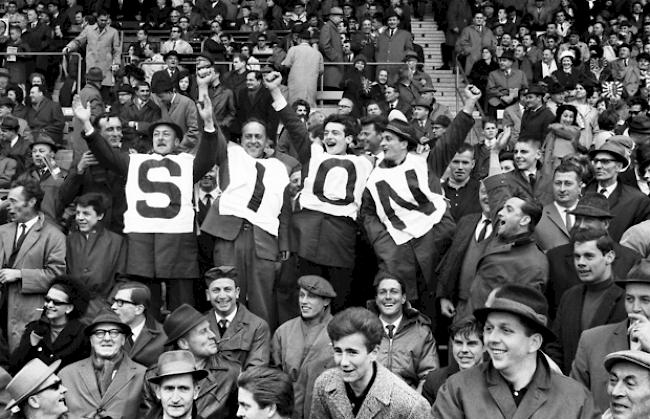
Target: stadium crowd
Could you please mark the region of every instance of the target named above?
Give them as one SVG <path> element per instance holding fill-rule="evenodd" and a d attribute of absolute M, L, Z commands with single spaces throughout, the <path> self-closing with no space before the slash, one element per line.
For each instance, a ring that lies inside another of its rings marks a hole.
<path fill-rule="evenodd" d="M 0 312 L 0 418 L 377 418 L 650 418 L 650 83 L 650 4 L 645 0 L 432 0 L 84 0 L 8 0 L 0 3 L 0 189 Z M 427 19 L 429 9 L 445 34 L 440 72 L 455 70 L 463 83 L 455 89 L 461 107 L 453 111 L 437 102 L 433 76 L 424 69 L 425 54 L 411 32 L 412 21 Z"/>

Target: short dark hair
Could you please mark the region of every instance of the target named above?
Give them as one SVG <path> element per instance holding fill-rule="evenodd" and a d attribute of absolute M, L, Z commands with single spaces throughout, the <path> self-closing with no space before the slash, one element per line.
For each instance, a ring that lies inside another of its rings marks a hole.
<path fill-rule="evenodd" d="M 542 205 L 533 197 L 529 195 L 521 193 L 516 193 L 512 196 L 522 200 L 523 202 L 521 209 L 522 213 L 530 217 L 531 218 L 531 222 L 528 227 L 530 232 L 533 232 L 542 215 Z"/>
<path fill-rule="evenodd" d="M 221 265 L 223 266 L 214 267 L 204 273 L 204 278 L 206 286 L 209 287 L 211 283 L 217 279 L 226 278 L 230 279 L 234 282 L 236 287 L 239 287 L 240 283 L 239 277 L 239 273 L 236 267 L 228 265 Z"/>
<path fill-rule="evenodd" d="M 102 194 L 98 193 L 87 193 L 77 198 L 74 202 L 76 206 L 88 207 L 92 207 L 98 215 L 102 215 L 106 213 L 106 207 L 104 198 Z"/>
<path fill-rule="evenodd" d="M 649 107 L 648 101 L 644 98 L 640 97 L 633 97 L 628 100 L 628 104 L 630 107 L 636 105 L 640 105 L 642 111 L 648 111 Z"/>
<path fill-rule="evenodd" d="M 474 158 L 475 150 L 474 146 L 471 144 L 466 142 L 462 144 L 461 144 L 456 151 L 456 154 L 461 154 L 468 151 L 472 153 L 472 158 Z"/>
<path fill-rule="evenodd" d="M 381 132 L 385 130 L 388 121 L 385 117 L 381 116 L 374 115 L 370 115 L 362 118 L 360 124 L 362 126 L 372 125 L 374 130 L 378 132 Z"/>
<path fill-rule="evenodd" d="M 327 331 L 331 341 L 335 342 L 345 337 L 358 333 L 362 334 L 365 339 L 365 345 L 368 352 L 374 350 L 381 342 L 383 335 L 383 326 L 377 315 L 364 308 L 358 307 L 351 307 L 337 313 L 327 327 Z"/>
<path fill-rule="evenodd" d="M 596 241 L 597 248 L 604 254 L 614 250 L 615 243 L 607 231 L 607 230 L 595 228 L 588 228 L 584 229 L 579 229 L 572 234 L 572 240 L 574 244 L 579 243 L 583 243 L 592 241 Z"/>
<path fill-rule="evenodd" d="M 110 112 L 105 112 L 99 115 L 93 122 L 93 126 L 98 130 L 102 129 L 101 128 L 100 122 L 104 120 L 108 120 L 112 118 L 116 118 L 120 120 L 120 123 L 122 123 L 122 120 L 118 114 L 112 111 L 108 111 Z"/>
<path fill-rule="evenodd" d="M 81 279 L 70 275 L 61 275 L 56 277 L 55 277 L 49 288 L 54 288 L 63 292 L 68 296 L 68 300 L 74 308 L 72 312 L 67 315 L 71 319 L 79 318 L 85 314 L 88 307 L 91 296 L 90 292 L 84 283 Z"/>
<path fill-rule="evenodd" d="M 582 182 L 583 172 L 582 168 L 576 164 L 570 161 L 563 162 L 554 170 L 554 174 L 561 173 L 566 173 L 575 172 L 576 176 L 578 182 Z"/>
<path fill-rule="evenodd" d="M 466 339 L 470 337 L 472 334 L 476 334 L 480 341 L 483 342 L 483 330 L 480 324 L 474 316 L 469 316 L 462 318 L 457 321 L 453 322 L 449 329 L 449 335 L 452 340 L 457 336 L 461 336 Z"/>
<path fill-rule="evenodd" d="M 262 81 L 262 74 L 260 71 L 256 70 L 248 70 L 246 73 L 246 75 L 253 73 L 258 81 Z"/>
<path fill-rule="evenodd" d="M 149 309 L 151 304 L 151 292 L 148 286 L 140 282 L 132 281 L 128 281 L 126 282 L 118 282 L 116 287 L 116 291 L 123 290 L 131 290 L 131 301 L 137 305 L 143 305 L 146 313 Z"/>
<path fill-rule="evenodd" d="M 346 115 L 331 114 L 327 116 L 323 123 L 324 128 L 330 123 L 336 123 L 344 125 L 344 135 L 346 136 L 350 135 L 355 137 L 357 133 L 356 124 L 351 117 Z"/>
<path fill-rule="evenodd" d="M 308 131 L 310 133 L 312 137 L 322 139 L 324 136 L 324 125 L 319 123 L 309 126 Z"/>
<path fill-rule="evenodd" d="M 14 91 L 16 96 L 16 103 L 22 104 L 22 103 L 24 99 L 24 94 L 23 89 L 18 86 L 14 85 L 10 85 L 8 86 L 7 86 L 6 90 L 7 94 L 9 91 Z"/>
<path fill-rule="evenodd" d="M 381 281 L 388 279 L 395 280 L 400 286 L 402 294 L 406 295 L 407 289 L 405 282 L 394 274 L 380 270 L 375 276 L 374 283 L 374 287 L 375 295 L 377 295 L 379 285 Z"/>
<path fill-rule="evenodd" d="M 486 116 L 486 117 L 482 119 L 482 128 L 486 128 L 484 127 L 489 123 L 493 124 L 498 127 L 497 119 L 491 116 Z"/>
<path fill-rule="evenodd" d="M 289 417 L 293 414 L 294 406 L 294 394 L 292 381 L 287 374 L 277 369 L 267 367 L 257 366 L 247 369 L 239 375 L 237 382 L 238 387 L 249 391 L 252 395 L 255 402 L 262 408 L 274 405 L 279 415 L 285 417 Z"/>
<path fill-rule="evenodd" d="M 292 104 L 292 108 L 295 112 L 297 110 L 298 106 L 303 106 L 306 108 L 307 112 L 307 114 L 309 114 L 311 110 L 311 108 L 310 103 L 303 99 L 296 99 Z"/>
<path fill-rule="evenodd" d="M 43 199 L 44 193 L 40 186 L 40 182 L 38 180 L 34 179 L 27 173 L 25 173 L 12 182 L 11 188 L 23 187 L 22 194 L 26 201 L 27 201 L 33 198 L 36 200 L 35 209 L 40 211 L 40 206 Z"/>
<path fill-rule="evenodd" d="M 598 120 L 598 125 L 601 130 L 607 130 L 611 131 L 616 127 L 619 119 L 618 114 L 614 109 L 607 108 L 599 115 Z"/>

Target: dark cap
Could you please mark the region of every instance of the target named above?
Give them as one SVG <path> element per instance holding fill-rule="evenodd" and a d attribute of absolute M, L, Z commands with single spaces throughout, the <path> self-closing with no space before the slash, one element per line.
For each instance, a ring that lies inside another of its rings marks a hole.
<path fill-rule="evenodd" d="M 514 62 L 515 58 L 514 55 L 514 51 L 510 50 L 505 50 L 500 57 L 497 58 L 500 59 L 507 59 Z"/>
<path fill-rule="evenodd" d="M 386 126 L 385 130 L 393 133 L 403 139 L 411 143 L 415 144 L 419 144 L 416 138 L 416 135 L 413 129 L 408 123 L 398 120 L 393 119 Z"/>
<path fill-rule="evenodd" d="M 645 352 L 640 350 L 624 350 L 611 353 L 606 356 L 604 360 L 604 365 L 606 370 L 610 371 L 612 367 L 616 364 L 620 362 L 624 362 L 634 364 L 639 366 L 645 369 L 650 370 L 650 353 Z"/>
<path fill-rule="evenodd" d="M 104 308 L 96 315 L 91 324 L 88 325 L 84 330 L 86 336 L 90 336 L 93 332 L 93 330 L 97 325 L 106 323 L 113 324 L 119 328 L 125 336 L 130 336 L 132 333 L 131 328 L 127 324 L 123 323 L 117 314 L 108 308 Z"/>
<path fill-rule="evenodd" d="M 213 58 L 208 55 L 204 53 L 202 53 L 197 56 L 196 57 L 196 61 L 203 60 L 209 62 L 210 65 L 214 65 L 214 61 Z"/>
<path fill-rule="evenodd" d="M 303 288 L 311 293 L 324 298 L 335 298 L 337 295 L 329 281 L 319 276 L 315 275 L 304 275 L 306 276 L 301 276 L 298 280 L 299 287 Z"/>
<path fill-rule="evenodd" d="M 166 60 L 171 56 L 175 56 L 177 59 L 179 56 L 179 54 L 174 50 L 170 50 L 172 51 L 169 51 L 163 55 L 163 59 Z"/>
<path fill-rule="evenodd" d="M 103 71 L 98 67 L 92 67 L 87 71 L 86 76 L 86 80 L 89 81 L 98 82 L 102 82 L 104 78 Z"/>
<path fill-rule="evenodd" d="M 164 120 L 159 120 L 150 125 L 149 130 L 149 137 L 153 139 L 153 133 L 154 131 L 157 127 L 162 125 L 166 125 L 172 128 L 176 134 L 177 138 L 179 141 L 183 139 L 184 135 L 184 134 L 181 127 L 173 122 Z"/>
<path fill-rule="evenodd" d="M 10 107 L 11 109 L 15 108 L 15 104 L 12 100 L 7 97 L 0 97 L 0 107 L 3 106 Z"/>
<path fill-rule="evenodd" d="M 451 124 L 451 119 L 445 115 L 440 115 L 433 121 L 433 125 L 440 125 L 445 127 L 449 127 Z"/>
<path fill-rule="evenodd" d="M 546 93 L 546 88 L 543 86 L 539 84 L 533 84 L 526 90 L 526 94 L 532 94 L 540 96 L 544 96 Z"/>
<path fill-rule="evenodd" d="M 328 14 L 329 16 L 334 15 L 342 15 L 344 14 L 342 8 L 338 7 L 332 7 L 329 12 Z M 305 6 L 301 4 L 303 7 Z"/>
<path fill-rule="evenodd" d="M 609 219 L 613 218 L 609 208 L 609 204 L 607 198 L 602 194 L 594 192 L 587 192 L 578 202 L 576 208 L 569 213 L 573 215 L 586 216 L 596 218 Z"/>
<path fill-rule="evenodd" d="M 641 283 L 645 284 L 650 285 L 650 261 L 645 259 L 641 259 L 636 262 L 627 274 L 625 278 L 623 278 L 616 280 L 616 284 L 623 287 L 629 283 Z"/>
<path fill-rule="evenodd" d="M 133 87 L 128 84 L 124 84 L 117 88 L 117 93 L 127 93 L 132 95 L 134 94 L 134 90 Z"/>
<path fill-rule="evenodd" d="M 195 327 L 204 321 L 207 318 L 194 308 L 188 304 L 182 304 L 169 315 L 163 324 L 163 328 L 167 337 L 167 341 L 164 345 L 171 345 L 184 336 Z"/>
<path fill-rule="evenodd" d="M 555 334 L 548 328 L 548 304 L 546 299 L 542 293 L 535 288 L 528 286 L 516 284 L 509 284 L 498 289 L 492 298 L 488 298 L 484 307 L 474 311 L 474 315 L 479 321 L 484 323 L 489 313 L 496 312 L 507 312 L 518 316 L 534 327 L 544 338 L 545 343 L 556 339 Z"/>
<path fill-rule="evenodd" d="M 9 116 L 5 116 L 0 124 L 0 128 L 4 129 L 5 130 L 18 131 L 19 127 L 19 122 L 15 117 L 8 115 Z"/>
<path fill-rule="evenodd" d="M 411 59 L 419 60 L 418 59 L 418 55 L 415 51 L 411 50 L 409 50 L 405 52 L 405 55 L 403 61 L 405 62 Z"/>
<path fill-rule="evenodd" d="M 53 138 L 44 132 L 40 132 L 36 137 L 30 146 L 30 148 L 38 144 L 45 144 L 50 146 L 55 153 L 57 151 L 59 147 L 53 139 Z"/>
<path fill-rule="evenodd" d="M 422 107 L 426 108 L 430 111 L 432 109 L 430 101 L 422 98 L 418 98 L 412 105 L 412 107 Z"/>
<path fill-rule="evenodd" d="M 171 79 L 167 77 L 163 77 L 158 79 L 151 85 L 151 89 L 152 93 L 157 94 L 173 91 L 174 85 Z"/>

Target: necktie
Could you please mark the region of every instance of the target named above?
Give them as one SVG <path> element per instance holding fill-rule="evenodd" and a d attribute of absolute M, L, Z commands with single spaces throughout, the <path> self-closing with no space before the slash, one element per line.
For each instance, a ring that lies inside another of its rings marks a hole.
<path fill-rule="evenodd" d="M 419 121 L 420 127 L 424 128 L 425 126 L 425 121 Z"/>
<path fill-rule="evenodd" d="M 606 198 L 607 196 L 607 189 L 605 188 L 601 188 L 599 192 L 601 194 L 605 196 Z"/>
<path fill-rule="evenodd" d="M 394 333 L 395 325 L 389 324 L 391 325 L 386 325 L 387 332 L 389 339 L 393 339 Z"/>
<path fill-rule="evenodd" d="M 225 319 L 222 319 L 218 321 L 218 327 L 220 336 L 223 337 L 227 329 L 227 322 L 229 322 Z"/>
<path fill-rule="evenodd" d="M 534 173 L 533 175 L 532 173 L 528 175 L 529 182 L 531 186 L 531 188 L 534 188 L 535 186 L 536 181 L 536 177 Z"/>
<path fill-rule="evenodd" d="M 126 348 L 127 353 L 131 351 L 134 345 L 133 335 L 131 333 L 126 339 Z"/>
<path fill-rule="evenodd" d="M 484 240 L 486 238 L 488 226 L 491 224 L 491 220 L 487 219 L 486 218 L 483 222 L 483 226 L 480 231 L 479 233 L 478 240 L 476 241 L 480 242 Z"/>
<path fill-rule="evenodd" d="M 23 243 L 27 234 L 26 229 L 26 224 L 22 223 L 19 226 L 20 230 L 20 234 L 19 234 L 15 243 L 14 250 L 19 250 Z"/>
<path fill-rule="evenodd" d="M 568 232 L 570 232 L 572 227 L 571 218 L 571 214 L 569 213 L 569 209 L 565 209 L 565 225 Z"/>
<path fill-rule="evenodd" d="M 390 29 L 389 33 L 389 37 L 392 37 L 394 33 L 394 29 Z"/>
<path fill-rule="evenodd" d="M 210 208 L 212 203 L 212 197 L 209 193 L 205 195 L 204 200 L 206 208 Z"/>

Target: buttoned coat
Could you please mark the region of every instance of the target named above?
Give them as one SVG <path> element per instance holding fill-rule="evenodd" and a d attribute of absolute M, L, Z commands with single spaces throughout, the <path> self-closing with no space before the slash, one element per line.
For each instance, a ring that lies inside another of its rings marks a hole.
<path fill-rule="evenodd" d="M 389 36 L 389 29 L 387 29 L 379 34 L 376 41 L 375 61 L 380 63 L 387 62 L 401 64 L 405 56 L 406 51 L 413 50 L 413 47 L 411 37 L 411 33 L 405 30 L 400 29 L 396 29 L 392 36 Z"/>
<path fill-rule="evenodd" d="M 316 328 L 320 327 L 317 336 L 307 347 L 303 330 L 303 320 L 299 317 L 290 320 L 281 325 L 273 335 L 272 343 L 271 362 L 273 366 L 280 368 L 289 375 L 293 383 L 295 403 L 293 419 L 310 419 L 314 384 L 318 376 L 327 369 L 335 366 L 333 352 L 330 339 L 327 333 L 327 326 L 333 317 L 329 313 Z"/>
<path fill-rule="evenodd" d="M 584 284 L 576 285 L 565 292 L 561 299 L 553 325 L 553 330 L 557 337 L 555 341 L 549 342 L 546 346 L 546 354 L 551 357 L 567 375 L 570 371 L 576 353 L 581 333 L 585 330 L 606 324 L 615 323 L 627 318 L 624 302 L 625 292 L 622 288 L 613 283 L 603 294 L 598 310 L 593 313 L 593 317 L 587 328 L 582 329 L 582 313 L 587 289 Z"/>
<path fill-rule="evenodd" d="M 627 332 L 628 322 L 627 318 L 618 323 L 609 324 L 586 330 L 581 335 L 571 370 L 570 377 L 584 385 L 593 394 L 596 405 L 603 413 L 609 406 L 609 398 L 607 394 L 607 384 L 609 380 L 609 375 L 604 366 L 603 361 L 606 355 L 618 351 L 629 349 L 629 345 Z"/>
<path fill-rule="evenodd" d="M 325 63 L 340 62 L 344 62 L 344 57 L 343 48 L 339 32 L 336 25 L 332 22 L 328 20 L 323 26 L 320 31 L 319 46 L 321 52 Z M 323 81 L 324 86 L 335 87 L 339 87 L 343 78 L 343 67 L 336 65 L 324 65 Z"/>
<path fill-rule="evenodd" d="M 287 83 L 289 91 L 289 97 L 288 102 L 293 103 L 298 99 L 306 100 L 312 106 L 316 106 L 316 95 L 318 78 L 324 71 L 324 59 L 322 54 L 307 43 L 302 43 L 292 47 L 288 50 L 286 58 L 283 60 L 282 65 L 290 68 Z"/>
<path fill-rule="evenodd" d="M 34 136 L 37 137 L 39 132 L 43 132 L 50 136 L 57 144 L 63 145 L 63 131 L 65 124 L 65 118 L 63 114 L 61 106 L 59 104 L 44 96 L 41 103 L 35 108 L 33 104 L 27 107 L 26 119 L 31 129 Z"/>
<path fill-rule="evenodd" d="M 110 26 L 106 26 L 103 30 L 100 30 L 97 24 L 87 26 L 74 40 L 67 44 L 68 51 L 76 51 L 85 47 L 86 53 L 86 68 L 99 67 L 104 74 L 104 78 L 101 84 L 104 86 L 114 86 L 114 81 L 113 73 L 111 69 L 111 65 L 120 65 L 122 49 L 119 32 Z"/>
<path fill-rule="evenodd" d="M 506 95 L 510 95 L 510 89 L 520 89 L 528 87 L 528 81 L 523 71 L 513 68 L 512 68 L 508 77 L 503 70 L 495 70 L 489 73 L 486 90 L 487 98 L 493 106 L 497 106 L 497 103 L 501 103 L 500 97 Z"/>
<path fill-rule="evenodd" d="M 456 40 L 456 52 L 466 56 L 465 69 L 465 74 L 469 75 L 474 64 L 481 59 L 481 49 L 484 47 L 495 49 L 497 45 L 497 40 L 492 31 L 488 28 L 484 26 L 480 32 L 476 28 L 473 24 L 463 28 L 459 38 Z"/>
<path fill-rule="evenodd" d="M 242 370 L 244 370 L 252 366 L 268 366 L 270 358 L 270 343 L 271 339 L 270 330 L 267 322 L 249 311 L 243 304 L 238 304 L 237 313 L 223 336 L 219 335 L 219 329 L 214 309 L 210 310 L 207 315 L 210 327 L 217 337 L 217 344 L 219 348 L 219 353 L 226 358 L 239 364 Z"/>
<path fill-rule="evenodd" d="M 167 340 L 167 336 L 164 331 L 163 326 L 153 318 L 147 318 L 144 327 L 134 342 L 132 347 L 127 342 L 126 349 L 127 353 L 132 360 L 148 368 L 156 364 L 161 353 L 164 352 L 164 346 Z"/>
<path fill-rule="evenodd" d="M 8 265 L 17 235 L 18 223 L 12 222 L 0 226 L 0 265 L 3 267 L 21 270 L 21 279 L 3 286 L 3 290 L 7 296 L 8 325 L 1 325 L 6 328 L 10 350 L 14 349 L 18 344 L 25 329 L 26 324 L 40 317 L 40 313 L 35 309 L 43 307 L 44 297 L 54 277 L 65 273 L 65 257 L 66 253 L 65 236 L 55 227 L 45 220 L 43 213 L 39 213 L 37 222 L 28 232 L 13 264 Z"/>
<path fill-rule="evenodd" d="M 489 360 L 478 366 L 452 375 L 440 389 L 433 407 L 433 418 L 438 419 L 547 419 L 552 418 L 575 419 L 593 419 L 601 418 L 594 406 L 594 401 L 586 389 L 574 381 L 551 370 L 545 359 L 539 355 L 536 371 L 519 406 L 516 405 L 509 386 Z"/>
<path fill-rule="evenodd" d="M 174 95 L 169 107 L 163 106 L 161 108 L 163 120 L 168 120 L 175 123 L 180 126 L 184 134 L 183 138 L 180 145 L 181 150 L 187 152 L 193 152 L 195 149 L 199 140 L 198 114 L 195 102 L 191 99 L 178 93 Z"/>
<path fill-rule="evenodd" d="M 58 374 L 63 384 L 67 388 L 66 401 L 69 410 L 68 415 L 72 418 L 95 418 L 97 413 L 105 415 L 100 417 L 110 417 L 114 419 L 130 419 L 138 417 L 138 410 L 140 403 L 146 368 L 132 360 L 125 354 L 123 359 L 115 373 L 114 377 L 103 396 L 100 393 L 92 361 L 90 357 L 70 365 L 61 370 Z"/>
<path fill-rule="evenodd" d="M 535 238 L 542 250 L 546 251 L 561 245 L 569 243 L 570 239 L 569 233 L 566 228 L 565 219 L 565 214 L 560 214 L 555 204 L 551 203 L 543 207 L 542 216 L 535 229 Z"/>
<path fill-rule="evenodd" d="M 396 419 L 400 418 L 419 419 L 431 419 L 431 409 L 427 401 L 418 393 L 386 368 L 375 362 L 376 370 L 376 377 L 363 402 L 357 415 L 353 415 L 351 403 L 347 395 L 341 371 L 337 368 L 333 368 L 326 371 L 317 378 L 314 386 L 311 419 L 373 419 Z"/>
<path fill-rule="evenodd" d="M 624 60 L 620 58 L 610 63 L 611 72 L 613 79 L 619 81 L 623 84 L 625 93 L 629 96 L 633 96 L 637 93 L 640 86 L 640 73 L 638 65 L 634 59 L 628 59 L 628 64 L 626 67 Z"/>

